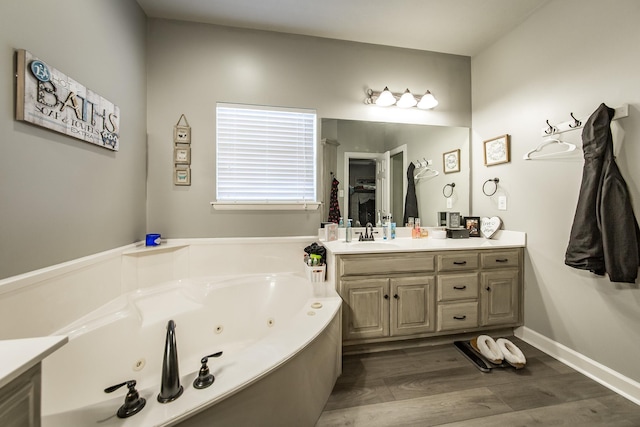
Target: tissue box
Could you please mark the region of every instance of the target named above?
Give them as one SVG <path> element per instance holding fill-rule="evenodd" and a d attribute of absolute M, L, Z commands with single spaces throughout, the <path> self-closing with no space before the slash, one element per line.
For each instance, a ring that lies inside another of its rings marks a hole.
<path fill-rule="evenodd" d="M 446 229 L 447 233 L 447 238 L 458 239 L 462 239 L 469 238 L 469 230 L 465 228 L 448 228 Z"/>

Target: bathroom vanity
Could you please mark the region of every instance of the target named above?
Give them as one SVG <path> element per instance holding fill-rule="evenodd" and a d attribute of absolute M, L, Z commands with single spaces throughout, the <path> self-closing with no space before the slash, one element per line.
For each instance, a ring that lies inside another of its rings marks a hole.
<path fill-rule="evenodd" d="M 67 336 L 49 336 L 47 337 L 6 340 L 0 341 L 0 426 L 19 426 L 40 427 L 41 360 L 68 342 Z"/>
<path fill-rule="evenodd" d="M 389 241 L 363 242 L 323 242 L 328 249 L 329 279 L 343 299 L 342 320 L 343 346 L 355 346 L 376 343 L 391 343 L 410 339 L 435 337 L 516 327 L 523 324 L 523 257 L 525 242 L 525 234 L 502 231 L 497 239 L 491 240 L 481 238 L 465 239 L 418 239 L 402 238 Z"/>

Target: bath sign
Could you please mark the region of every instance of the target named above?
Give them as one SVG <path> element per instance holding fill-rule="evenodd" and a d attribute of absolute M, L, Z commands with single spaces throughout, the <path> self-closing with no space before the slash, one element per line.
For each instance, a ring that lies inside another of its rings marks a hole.
<path fill-rule="evenodd" d="M 119 107 L 22 49 L 17 51 L 17 79 L 16 120 L 25 121 L 115 151 L 119 150 Z"/>

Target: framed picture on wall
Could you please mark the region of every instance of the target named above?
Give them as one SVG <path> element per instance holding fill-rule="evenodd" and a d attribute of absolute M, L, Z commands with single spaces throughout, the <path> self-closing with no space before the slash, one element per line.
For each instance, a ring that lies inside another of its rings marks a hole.
<path fill-rule="evenodd" d="M 510 135 L 506 134 L 484 141 L 484 165 L 489 166 L 510 162 Z"/>
<path fill-rule="evenodd" d="M 187 146 L 182 147 L 177 145 L 174 149 L 174 163 L 177 164 L 187 164 L 187 165 L 191 163 L 191 148 Z"/>
<path fill-rule="evenodd" d="M 443 153 L 443 169 L 444 173 L 451 173 L 460 171 L 460 149 L 456 149 L 448 152 Z"/>
<path fill-rule="evenodd" d="M 174 185 L 183 186 L 190 186 L 191 182 L 191 176 L 189 167 L 175 167 L 174 172 Z"/>

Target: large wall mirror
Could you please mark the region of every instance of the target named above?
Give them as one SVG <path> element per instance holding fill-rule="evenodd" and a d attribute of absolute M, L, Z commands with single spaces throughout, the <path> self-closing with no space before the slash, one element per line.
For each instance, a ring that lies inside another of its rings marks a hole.
<path fill-rule="evenodd" d="M 407 172 L 412 162 L 419 216 L 423 225 L 430 226 L 437 225 L 437 211 L 454 211 L 468 216 L 470 207 L 470 140 L 468 128 L 358 121 L 337 119 L 322 119 L 321 137 L 328 148 L 324 153 L 322 179 L 324 189 L 330 189 L 333 176 L 340 182 L 338 196 L 342 216 L 353 220 L 354 225 L 359 221 L 363 227 L 368 221 L 375 225 L 378 212 L 390 213 L 398 226 L 403 225 L 405 201 L 408 181 Z M 329 201 L 329 191 L 324 191 L 325 207 Z"/>

